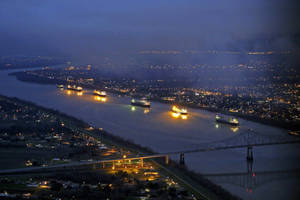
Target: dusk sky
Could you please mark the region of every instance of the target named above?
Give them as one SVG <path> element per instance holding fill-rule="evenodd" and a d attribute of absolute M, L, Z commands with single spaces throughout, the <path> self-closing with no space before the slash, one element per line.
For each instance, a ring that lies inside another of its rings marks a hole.
<path fill-rule="evenodd" d="M 132 52 L 151 49 L 175 49 L 202 50 L 213 49 L 234 50 L 281 49 L 294 49 L 299 47 L 300 24 L 298 15 L 299 5 L 296 0 L 253 0 L 249 1 L 239 0 L 197 0 L 181 1 L 177 0 L 167 1 L 147 1 L 143 0 L 115 1 L 104 1 L 92 0 L 88 1 L 78 0 L 56 0 L 50 1 L 28 0 L 24 1 L 14 0 L 1 0 L 0 5 L 0 21 L 1 25 L 0 34 L 0 54 L 5 55 L 49 55 L 66 55 L 70 56 L 83 55 L 97 55 L 102 53 L 119 52 Z"/>

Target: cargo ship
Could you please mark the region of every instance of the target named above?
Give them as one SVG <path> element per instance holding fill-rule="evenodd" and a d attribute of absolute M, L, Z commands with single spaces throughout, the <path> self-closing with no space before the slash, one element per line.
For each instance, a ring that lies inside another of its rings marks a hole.
<path fill-rule="evenodd" d="M 64 85 L 57 85 L 56 84 L 57 88 L 62 89 L 64 89 Z"/>
<path fill-rule="evenodd" d="M 78 91 L 76 92 L 80 92 L 84 89 L 82 87 L 74 85 L 73 86 L 69 85 L 67 87 L 68 90 Z"/>
<path fill-rule="evenodd" d="M 291 135 L 296 136 L 300 136 L 300 131 L 291 131 L 291 129 L 288 133 Z"/>
<path fill-rule="evenodd" d="M 102 91 L 94 90 L 93 94 L 96 96 L 102 97 L 106 97 L 107 95 L 105 91 Z"/>
<path fill-rule="evenodd" d="M 216 114 L 216 122 L 228 124 L 234 126 L 238 126 L 239 124 L 239 120 L 238 122 L 237 118 L 224 116 L 218 114 L 217 116 Z"/>
<path fill-rule="evenodd" d="M 181 108 L 180 108 L 177 106 L 172 106 L 171 113 L 172 111 L 172 116 L 176 118 L 181 117 L 183 119 L 187 119 L 187 115 L 188 115 L 187 109 Z"/>
<path fill-rule="evenodd" d="M 149 109 L 150 105 L 150 100 L 149 102 L 146 98 L 143 98 L 139 99 L 132 99 L 131 101 L 131 105 L 136 106 L 144 107 L 148 107 Z"/>

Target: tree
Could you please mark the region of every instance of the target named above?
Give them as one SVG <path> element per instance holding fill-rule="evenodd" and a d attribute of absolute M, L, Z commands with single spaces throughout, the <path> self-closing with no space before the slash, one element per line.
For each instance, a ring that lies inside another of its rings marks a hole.
<path fill-rule="evenodd" d="M 60 191 L 62 189 L 63 185 L 62 184 L 57 182 L 58 181 L 51 181 L 50 186 L 51 186 L 51 190 L 54 191 Z"/>

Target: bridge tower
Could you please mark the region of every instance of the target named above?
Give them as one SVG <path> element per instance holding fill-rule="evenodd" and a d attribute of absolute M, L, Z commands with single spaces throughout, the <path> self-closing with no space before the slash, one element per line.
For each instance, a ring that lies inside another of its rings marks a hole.
<path fill-rule="evenodd" d="M 253 160 L 247 160 L 247 170 L 248 174 L 253 172 Z"/>
<path fill-rule="evenodd" d="M 168 164 L 169 162 L 169 157 L 170 156 L 166 155 L 165 160 L 165 164 Z"/>
<path fill-rule="evenodd" d="M 181 165 L 185 165 L 185 163 L 184 154 L 182 153 L 181 152 L 180 157 L 179 164 Z"/>
<path fill-rule="evenodd" d="M 249 161 L 253 161 L 253 147 L 252 146 L 248 146 L 247 149 L 247 160 Z"/>

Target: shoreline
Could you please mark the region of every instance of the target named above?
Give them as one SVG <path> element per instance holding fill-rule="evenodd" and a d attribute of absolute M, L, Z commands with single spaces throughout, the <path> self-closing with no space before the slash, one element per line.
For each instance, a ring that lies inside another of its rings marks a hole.
<path fill-rule="evenodd" d="M 200 109 L 211 112 L 216 113 L 220 113 L 231 116 L 238 117 L 242 119 L 247 120 L 265 125 L 267 125 L 279 128 L 284 129 L 287 131 L 296 131 L 300 130 L 300 123 L 294 122 L 287 122 L 276 120 L 262 119 L 256 116 L 245 115 L 243 114 L 230 112 L 219 109 L 217 109 L 202 107 L 195 105 L 191 105 L 186 103 L 182 103 L 174 102 L 179 105 L 194 109 Z M 62 84 L 64 85 L 68 84 L 67 81 L 54 79 L 49 79 L 41 78 L 34 76 L 30 76 L 26 74 L 26 76 L 21 76 L 25 74 L 23 72 L 15 72 L 7 74 L 10 76 L 15 76 L 17 80 L 24 82 L 27 82 L 48 85 L 53 85 Z M 173 102 L 165 101 L 158 98 L 150 98 L 149 100 L 156 102 L 167 104 L 172 104 Z M 108 92 L 119 95 L 126 96 L 131 96 L 126 94 L 109 89 L 107 89 Z M 88 85 L 82 84 L 80 85 L 88 89 L 99 89 L 99 88 Z"/>

